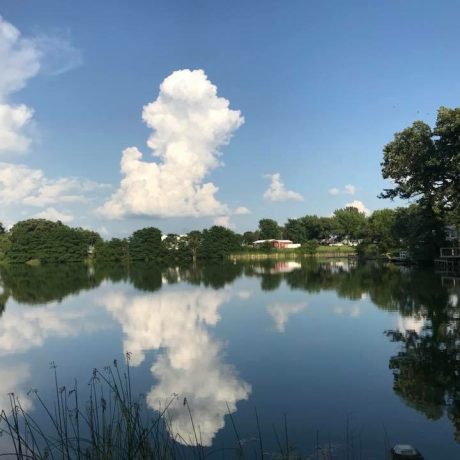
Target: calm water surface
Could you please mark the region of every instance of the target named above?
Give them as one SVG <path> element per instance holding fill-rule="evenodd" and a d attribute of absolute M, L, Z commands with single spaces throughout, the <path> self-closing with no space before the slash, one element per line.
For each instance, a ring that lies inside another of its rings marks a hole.
<path fill-rule="evenodd" d="M 235 437 L 228 414 L 230 409 L 241 439 L 251 452 L 257 432 L 254 409 L 258 409 L 264 446 L 268 452 L 276 450 L 274 430 L 284 433 L 283 422 L 286 413 L 290 443 L 306 457 L 316 458 L 315 445 L 334 445 L 339 457 L 345 442 L 347 422 L 357 458 L 383 459 L 385 436 L 388 443 L 406 442 L 416 445 L 428 459 L 460 459 L 460 327 L 459 280 L 441 277 L 429 271 L 367 265 L 359 267 L 337 262 L 242 264 L 166 269 L 145 266 L 88 268 L 83 266 L 18 267 L 0 268 L 0 407 L 7 407 L 9 391 L 19 395 L 27 411 L 40 419 L 41 413 L 26 392 L 35 387 L 45 399 L 52 400 L 52 377 L 48 363 L 56 362 L 61 382 L 71 387 L 75 377 L 84 388 L 94 367 L 101 368 L 131 352 L 132 375 L 137 393 L 145 394 L 147 404 L 153 411 L 164 406 L 173 393 L 180 395 L 170 411 L 172 429 L 189 443 L 194 444 L 188 413 L 182 402 L 186 396 L 205 447 L 235 446 Z M 7 442 L 0 437 L 0 449 Z"/>

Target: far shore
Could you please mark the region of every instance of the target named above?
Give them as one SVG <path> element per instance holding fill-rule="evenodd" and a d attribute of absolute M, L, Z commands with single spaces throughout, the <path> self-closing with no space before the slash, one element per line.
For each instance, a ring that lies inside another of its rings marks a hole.
<path fill-rule="evenodd" d="M 302 252 L 297 249 L 274 249 L 268 252 L 248 250 L 234 253 L 229 256 L 230 260 L 248 260 L 273 259 L 311 258 L 317 257 L 326 258 L 345 258 L 356 255 L 356 250 L 354 247 L 346 246 L 320 246 L 313 253 Z"/>

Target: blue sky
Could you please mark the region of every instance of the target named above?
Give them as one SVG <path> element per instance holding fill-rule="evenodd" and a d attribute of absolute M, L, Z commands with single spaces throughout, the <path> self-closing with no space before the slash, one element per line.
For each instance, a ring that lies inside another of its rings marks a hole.
<path fill-rule="evenodd" d="M 241 231 L 255 228 L 260 217 L 272 217 L 283 223 L 287 218 L 311 214 L 327 215 L 348 203 L 359 202 L 369 211 L 394 204 L 376 198 L 385 185 L 380 173 L 383 146 L 398 132 L 418 118 L 433 124 L 438 106 L 458 106 L 460 90 L 459 22 L 460 4 L 454 1 L 263 1 L 123 1 L 1 0 L 0 11 L 4 31 L 0 35 L 0 113 L 0 220 L 8 224 L 32 216 L 47 216 L 102 231 L 106 236 L 127 234 L 140 227 L 153 224 L 166 232 L 183 232 L 221 222 Z M 124 173 L 119 169 L 123 150 L 135 146 L 142 154 L 141 160 L 131 157 Z M 156 101 L 153 112 L 142 119 L 143 106 Z M 154 158 L 146 142 L 153 136 L 158 149 Z M 167 126 L 156 124 L 173 114 L 179 118 Z M 176 92 L 185 87 L 189 90 L 185 103 Z M 19 35 L 12 39 L 4 25 L 13 26 Z M 180 112 L 183 102 L 191 118 L 184 120 Z M 199 87 L 204 99 L 197 101 L 192 95 Z M 153 172 L 148 163 L 168 164 Z M 183 69 L 201 70 L 205 73 L 174 72 Z M 219 123 L 214 117 L 216 104 L 220 107 Z M 159 88 L 164 80 L 169 89 L 162 94 Z M 26 59 L 16 59 L 18 53 L 27 53 Z M 225 109 L 221 97 L 230 103 Z M 202 188 L 212 182 L 214 189 Z"/>

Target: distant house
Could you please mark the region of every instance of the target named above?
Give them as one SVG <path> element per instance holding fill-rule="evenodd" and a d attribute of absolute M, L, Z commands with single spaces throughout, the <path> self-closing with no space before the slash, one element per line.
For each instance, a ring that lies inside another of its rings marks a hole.
<path fill-rule="evenodd" d="M 301 245 L 290 240 L 270 239 L 267 239 L 263 240 L 257 240 L 252 243 L 255 247 L 263 245 L 268 244 L 274 248 L 279 249 L 292 249 L 299 248 Z"/>

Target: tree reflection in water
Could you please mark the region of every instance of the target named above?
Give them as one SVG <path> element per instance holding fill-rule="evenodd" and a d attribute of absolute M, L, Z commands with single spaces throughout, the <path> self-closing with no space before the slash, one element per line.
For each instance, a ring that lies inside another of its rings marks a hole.
<path fill-rule="evenodd" d="M 446 414 L 454 425 L 456 441 L 460 443 L 460 306 L 458 300 L 460 293 L 459 289 L 443 287 L 442 278 L 430 270 L 408 269 L 401 267 L 372 264 L 350 268 L 345 264 L 324 263 L 311 261 L 288 273 L 275 273 L 271 263 L 260 264 L 258 269 L 251 268 L 246 270 L 246 275 L 261 276 L 261 289 L 271 289 L 273 285 L 278 286 L 283 279 L 292 288 L 305 290 L 312 293 L 328 290 L 334 290 L 339 297 L 356 300 L 368 295 L 373 304 L 381 309 L 398 312 L 401 316 L 396 329 L 386 331 L 386 335 L 393 341 L 401 344 L 401 351 L 391 358 L 388 364 L 394 375 L 394 391 L 411 407 L 421 412 L 429 419 L 436 420 Z"/>
<path fill-rule="evenodd" d="M 424 319 L 424 326 L 418 329 L 394 330 L 387 331 L 387 335 L 393 341 L 401 344 L 401 351 L 390 359 L 390 367 L 393 371 L 394 379 L 394 391 L 403 398 L 408 405 L 416 409 L 432 420 L 436 420 L 440 418 L 446 413 L 454 425 L 456 441 L 460 443 L 460 333 L 459 322 L 460 318 L 459 309 L 454 300 L 457 296 L 448 296 L 446 290 L 439 285 L 437 291 L 430 290 L 421 283 L 418 290 L 425 291 L 424 303 L 415 303 L 415 314 Z"/>

